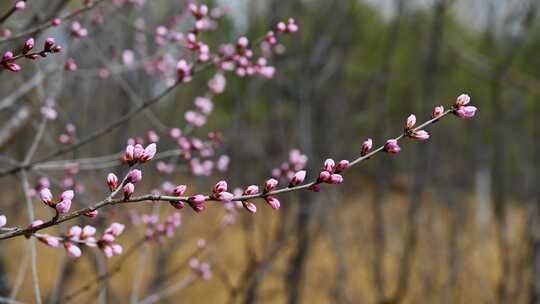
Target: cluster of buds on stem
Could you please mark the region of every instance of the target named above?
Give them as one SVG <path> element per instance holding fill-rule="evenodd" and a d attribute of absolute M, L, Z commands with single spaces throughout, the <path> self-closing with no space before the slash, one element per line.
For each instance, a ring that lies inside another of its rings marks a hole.
<path fill-rule="evenodd" d="M 470 118 L 474 117 L 475 114 L 477 110 L 478 109 L 474 106 L 469 106 L 470 100 L 470 96 L 466 94 L 461 94 L 463 95 L 458 96 L 455 103 L 453 107 L 453 113 L 460 118 Z"/>
<path fill-rule="evenodd" d="M 53 196 L 49 188 L 43 188 L 40 192 L 40 197 L 42 201 L 50 207 L 56 210 L 59 214 L 63 214 L 69 212 L 72 203 L 72 199 L 74 198 L 74 190 L 68 190 L 63 192 L 58 199 L 59 200 L 54 200 Z"/>
<path fill-rule="evenodd" d="M 81 257 L 82 251 L 79 245 L 84 245 L 90 247 L 99 247 L 104 253 L 108 257 L 121 254 L 123 250 L 121 245 L 115 243 L 115 239 L 122 233 L 125 227 L 121 224 L 117 223 L 112 223 L 105 231 L 101 238 L 98 241 L 95 236 L 96 232 L 96 228 L 92 226 L 87 225 L 82 228 L 79 226 L 72 226 L 66 235 L 60 236 L 54 236 L 46 234 L 33 234 L 37 239 L 48 246 L 57 248 L 63 245 L 70 257 L 75 258 Z M 44 222 L 37 220 L 32 223 L 33 227 L 40 225 Z"/>
<path fill-rule="evenodd" d="M 55 40 L 52 38 L 47 38 L 44 43 L 42 50 L 37 52 L 32 52 L 35 46 L 35 42 L 33 38 L 29 38 L 24 44 L 21 53 L 17 55 L 10 51 L 5 52 L 2 57 L 0 64 L 6 69 L 13 72 L 18 72 L 21 70 L 21 66 L 14 61 L 22 58 L 26 58 L 32 60 L 34 60 L 40 57 L 46 58 L 49 53 L 57 53 L 62 50 L 61 46 L 55 44 Z"/>
<path fill-rule="evenodd" d="M 141 144 L 137 144 L 133 145 L 129 144 L 126 148 L 122 160 L 127 163 L 131 166 L 137 163 L 144 163 L 151 160 L 155 156 L 156 152 L 156 144 L 151 142 L 145 149 Z"/>

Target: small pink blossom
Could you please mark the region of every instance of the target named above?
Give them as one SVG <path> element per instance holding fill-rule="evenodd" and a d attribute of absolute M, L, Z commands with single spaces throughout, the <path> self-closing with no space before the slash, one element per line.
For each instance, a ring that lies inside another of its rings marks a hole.
<path fill-rule="evenodd" d="M 189 204 L 193 209 L 195 211 L 198 213 L 199 213 L 205 210 L 205 204 L 206 197 L 203 195 L 200 194 L 192 196 L 189 199 Z"/>
<path fill-rule="evenodd" d="M 244 195 L 253 195 L 258 194 L 259 190 L 259 187 L 256 185 L 249 185 L 244 191 Z"/>
<path fill-rule="evenodd" d="M 460 107 L 467 105 L 470 101 L 470 96 L 466 94 L 462 94 L 458 96 L 455 103 L 455 106 L 459 108 Z"/>
<path fill-rule="evenodd" d="M 19 11 L 21 11 L 25 9 L 26 8 L 26 4 L 25 1 L 20 0 L 22 1 L 17 1 L 15 5 L 15 9 Z"/>
<path fill-rule="evenodd" d="M 265 199 L 266 202 L 272 209 L 277 210 L 280 208 L 280 201 L 276 198 L 272 196 L 269 196 L 265 197 Z"/>
<path fill-rule="evenodd" d="M 104 233 L 106 234 L 110 234 L 116 237 L 117 237 L 121 234 L 122 234 L 125 228 L 125 225 L 115 222 L 114 222 L 106 229 Z"/>
<path fill-rule="evenodd" d="M 232 193 L 224 191 L 221 192 L 220 192 L 216 195 L 216 199 L 223 202 L 229 202 L 233 200 L 234 196 Z"/>
<path fill-rule="evenodd" d="M 361 148 L 361 156 L 365 156 L 366 155 L 371 151 L 373 144 L 373 142 L 371 138 L 369 138 L 363 142 Z"/>
<path fill-rule="evenodd" d="M 476 107 L 472 106 L 461 106 L 463 107 L 459 107 L 455 112 L 456 115 L 460 118 L 471 118 L 475 116 L 477 109 Z"/>
<path fill-rule="evenodd" d="M 329 181 L 332 174 L 328 171 L 324 170 L 319 173 L 318 181 L 321 182 L 327 182 Z"/>
<path fill-rule="evenodd" d="M 306 176 L 306 172 L 305 170 L 301 170 L 301 171 L 296 172 L 290 181 L 290 186 L 296 186 L 304 182 Z"/>
<path fill-rule="evenodd" d="M 34 38 L 30 38 L 26 40 L 24 45 L 23 48 L 22 53 L 25 54 L 32 50 L 34 48 L 35 42 Z"/>
<path fill-rule="evenodd" d="M 52 25 L 55 26 L 59 26 L 61 23 L 61 19 L 59 18 L 54 18 L 51 22 Z"/>
<path fill-rule="evenodd" d="M 256 205 L 249 201 L 243 201 L 242 204 L 246 210 L 253 214 L 255 214 L 257 210 Z"/>
<path fill-rule="evenodd" d="M 157 151 L 157 147 L 156 143 L 151 143 L 145 148 L 140 158 L 140 161 L 143 162 L 143 163 L 153 159 Z"/>
<path fill-rule="evenodd" d="M 213 192 L 216 194 L 218 194 L 222 192 L 227 191 L 228 187 L 227 182 L 223 180 L 221 180 L 215 184 L 213 188 Z"/>
<path fill-rule="evenodd" d="M 213 78 L 211 78 L 208 82 L 208 86 L 212 93 L 216 94 L 220 94 L 224 92 L 226 85 L 226 79 L 222 73 L 216 73 Z"/>
<path fill-rule="evenodd" d="M 134 184 L 142 180 L 142 171 L 138 169 L 133 169 L 128 173 L 126 181 Z"/>
<path fill-rule="evenodd" d="M 395 154 L 399 153 L 401 149 L 396 139 L 388 139 L 384 146 L 384 151 L 390 153 Z"/>
<path fill-rule="evenodd" d="M 80 248 L 70 242 L 66 242 L 65 241 L 64 246 L 67 251 L 69 256 L 72 258 L 76 259 L 80 257 L 82 253 Z"/>
<path fill-rule="evenodd" d="M 55 237 L 45 234 L 41 234 L 37 236 L 37 239 L 45 244 L 50 247 L 57 248 L 60 246 L 60 241 Z"/>
<path fill-rule="evenodd" d="M 343 178 L 342 175 L 338 174 L 332 174 L 329 179 L 328 183 L 333 184 L 341 184 L 343 182 Z"/>
<path fill-rule="evenodd" d="M 324 170 L 329 172 L 333 172 L 334 170 L 335 164 L 334 160 L 329 158 L 330 159 L 325 160 L 324 165 Z"/>
<path fill-rule="evenodd" d="M 336 165 L 335 172 L 338 173 L 345 171 L 349 166 L 349 161 L 347 160 L 342 160 Z"/>
<path fill-rule="evenodd" d="M 437 106 L 433 109 L 431 116 L 432 118 L 436 118 L 440 116 L 444 113 L 444 107 L 441 105 Z"/>
<path fill-rule="evenodd" d="M 40 192 L 40 197 L 43 202 L 50 206 L 52 205 L 53 197 L 51 191 L 47 188 L 43 188 Z"/>
<path fill-rule="evenodd" d="M 276 189 L 277 186 L 279 182 L 276 179 L 272 178 L 270 179 L 269 179 L 265 182 L 265 186 L 264 191 L 266 192 L 270 192 Z"/>
<path fill-rule="evenodd" d="M 109 188 L 111 191 L 115 190 L 118 186 L 119 181 L 117 176 L 113 173 L 109 173 L 107 176 L 107 184 Z"/>
<path fill-rule="evenodd" d="M 123 188 L 124 197 L 125 199 L 129 199 L 131 197 L 134 192 L 135 188 L 134 184 L 131 183 L 127 183 Z"/>
<path fill-rule="evenodd" d="M 405 128 L 407 130 L 412 129 L 416 124 L 416 116 L 413 114 L 412 114 L 406 119 Z"/>
<path fill-rule="evenodd" d="M 55 205 L 55 209 L 61 214 L 64 214 L 70 211 L 72 201 L 68 199 L 65 200 L 62 200 L 62 201 Z"/>
<path fill-rule="evenodd" d="M 181 60 L 177 63 L 176 68 L 178 80 L 180 82 L 189 82 L 191 79 L 191 68 L 188 63 L 185 60 Z"/>
<path fill-rule="evenodd" d="M 7 217 L 5 215 L 1 214 L 0 215 L 0 228 L 4 227 L 5 225 L 6 227 L 7 221 Z"/>
<path fill-rule="evenodd" d="M 430 136 L 428 132 L 424 130 L 417 130 L 419 131 L 415 131 L 407 135 L 412 138 L 421 140 L 425 140 L 429 139 Z"/>

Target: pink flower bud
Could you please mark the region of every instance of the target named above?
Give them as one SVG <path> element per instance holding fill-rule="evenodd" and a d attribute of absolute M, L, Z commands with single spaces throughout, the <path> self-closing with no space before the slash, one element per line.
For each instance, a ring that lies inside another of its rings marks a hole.
<path fill-rule="evenodd" d="M 22 53 L 25 54 L 27 53 L 34 48 L 35 42 L 33 38 L 29 38 L 25 43 L 23 48 Z"/>
<path fill-rule="evenodd" d="M 112 234 L 113 236 L 118 237 L 124 231 L 125 227 L 125 225 L 115 222 L 114 222 L 105 230 L 105 234 Z"/>
<path fill-rule="evenodd" d="M 268 179 L 265 183 L 265 192 L 270 192 L 274 190 L 277 186 L 279 182 L 276 179 L 272 178 L 270 179 Z"/>
<path fill-rule="evenodd" d="M 240 37 L 238 40 L 238 45 L 239 47 L 244 49 L 247 48 L 249 44 L 249 40 L 245 37 Z"/>
<path fill-rule="evenodd" d="M 337 173 L 339 173 L 345 171 L 349 166 L 349 161 L 347 160 L 341 160 L 337 165 L 335 171 Z"/>
<path fill-rule="evenodd" d="M 154 143 L 152 143 L 148 145 L 144 150 L 141 157 L 140 156 L 140 161 L 144 163 L 154 158 L 157 149 L 156 148 L 156 144 Z"/>
<path fill-rule="evenodd" d="M 79 247 L 78 247 L 70 242 L 65 242 L 64 245 L 65 249 L 67 250 L 68 254 L 71 258 L 75 258 L 75 259 L 80 257 L 82 253 Z"/>
<path fill-rule="evenodd" d="M 328 171 L 321 171 L 319 175 L 318 180 L 320 182 L 328 182 L 331 176 L 331 173 Z"/>
<path fill-rule="evenodd" d="M 134 146 L 133 157 L 135 161 L 139 161 L 142 156 L 143 156 L 144 152 L 144 147 L 142 145 L 138 144 L 137 144 Z"/>
<path fill-rule="evenodd" d="M 417 130 L 419 131 L 415 131 L 409 134 L 408 136 L 412 138 L 421 140 L 425 140 L 429 139 L 430 136 L 428 132 L 424 130 Z"/>
<path fill-rule="evenodd" d="M 91 210 L 93 211 L 88 211 L 82 214 L 85 216 L 90 218 L 94 218 L 97 217 L 98 213 L 98 210 Z"/>
<path fill-rule="evenodd" d="M 126 147 L 124 156 L 125 160 L 130 161 L 136 160 L 134 158 L 134 146 L 132 145 L 127 145 Z"/>
<path fill-rule="evenodd" d="M 124 197 L 125 199 L 129 199 L 134 192 L 135 188 L 134 184 L 130 183 L 127 183 L 123 188 Z"/>
<path fill-rule="evenodd" d="M 114 173 L 109 173 L 107 176 L 107 184 L 109 188 L 111 191 L 115 190 L 118 186 L 119 181 L 117 177 Z"/>
<path fill-rule="evenodd" d="M 57 26 L 61 24 L 61 19 L 59 18 L 54 18 L 51 22 L 51 23 L 53 26 Z"/>
<path fill-rule="evenodd" d="M 301 170 L 301 171 L 296 172 L 293 176 L 290 181 L 290 187 L 299 185 L 300 184 L 304 182 L 306 176 L 306 172 L 305 170 Z"/>
<path fill-rule="evenodd" d="M 110 233 L 106 233 L 102 236 L 101 240 L 106 243 L 113 243 L 115 240 L 116 239 L 114 235 Z"/>
<path fill-rule="evenodd" d="M 477 108 L 473 106 L 462 106 L 455 111 L 455 115 L 456 115 L 460 118 L 470 118 L 474 117 L 477 110 Z"/>
<path fill-rule="evenodd" d="M 343 177 L 339 174 L 332 174 L 328 182 L 328 183 L 333 184 L 341 184 L 343 181 Z"/>
<path fill-rule="evenodd" d="M 69 212 L 71 205 L 72 201 L 70 200 L 62 200 L 62 201 L 55 205 L 55 209 L 61 214 L 65 214 L 65 213 Z"/>
<path fill-rule="evenodd" d="M 111 246 L 113 254 L 114 255 L 118 255 L 122 254 L 123 250 L 123 247 L 121 245 L 117 244 L 115 244 L 111 245 Z"/>
<path fill-rule="evenodd" d="M 399 153 L 401 149 L 396 139 L 388 139 L 384 146 L 384 151 L 390 153 L 394 154 Z"/>
<path fill-rule="evenodd" d="M 8 52 L 5 52 L 2 58 L 2 62 L 7 62 L 11 60 L 12 58 L 13 60 L 13 53 L 10 51 L 6 51 Z"/>
<path fill-rule="evenodd" d="M 13 72 L 18 72 L 22 69 L 21 68 L 18 64 L 14 63 L 4 63 L 4 67 L 9 70 Z"/>
<path fill-rule="evenodd" d="M 326 159 L 324 163 L 324 170 L 329 172 L 333 172 L 335 165 L 335 163 L 333 159 Z"/>
<path fill-rule="evenodd" d="M 75 61 L 76 60 L 72 58 L 68 58 L 65 63 L 64 66 L 64 70 L 71 72 L 76 71 L 78 67 Z"/>
<path fill-rule="evenodd" d="M 72 190 L 66 190 L 68 191 L 64 191 L 60 196 L 60 200 L 72 200 L 74 197 L 74 191 Z"/>
<path fill-rule="evenodd" d="M 53 46 L 55 45 L 55 39 L 53 38 L 48 38 L 45 40 L 44 47 L 44 51 L 52 51 Z"/>
<path fill-rule="evenodd" d="M 187 188 L 187 186 L 185 185 L 179 185 L 175 187 L 172 192 L 174 196 L 180 196 L 184 194 Z"/>
<path fill-rule="evenodd" d="M 142 180 L 142 174 L 141 170 L 137 169 L 134 169 L 130 171 L 127 176 L 127 182 L 133 183 L 134 184 Z"/>
<path fill-rule="evenodd" d="M 43 188 L 40 192 L 40 197 L 42 201 L 50 206 L 52 206 L 52 202 L 53 198 L 51 191 L 47 188 Z"/>
<path fill-rule="evenodd" d="M 188 63 L 184 60 L 180 60 L 177 64 L 176 68 L 177 72 L 178 80 L 180 82 L 187 82 L 191 80 L 191 69 Z"/>
<path fill-rule="evenodd" d="M 294 33 L 298 31 L 300 29 L 293 18 L 289 18 L 287 26 L 287 32 L 292 33 Z"/>
<path fill-rule="evenodd" d="M 82 229 L 81 227 L 76 225 L 77 226 L 72 226 L 69 230 L 67 234 L 67 237 L 70 239 L 78 240 L 80 236 L 82 233 Z"/>
<path fill-rule="evenodd" d="M 233 194 L 229 192 L 224 191 L 222 192 L 221 192 L 216 195 L 216 199 L 217 199 L 224 202 L 229 202 L 233 200 L 234 196 Z"/>
<path fill-rule="evenodd" d="M 7 223 L 7 217 L 5 215 L 1 214 L 0 215 L 0 228 L 4 227 Z"/>
<path fill-rule="evenodd" d="M 39 235 L 38 234 L 37 239 L 42 242 L 48 246 L 55 248 L 58 248 L 60 244 L 59 240 L 56 238 L 52 236 L 45 234 L 43 235 Z"/>
<path fill-rule="evenodd" d="M 186 206 L 185 205 L 182 201 L 173 201 L 175 202 L 170 202 L 170 203 L 174 208 L 178 209 L 182 209 Z"/>
<path fill-rule="evenodd" d="M 287 29 L 287 27 L 285 23 L 283 22 L 279 22 L 276 26 L 276 31 L 280 33 L 282 33 L 286 31 Z"/>
<path fill-rule="evenodd" d="M 92 236 L 95 235 L 96 231 L 96 228 L 92 226 L 88 225 L 87 225 L 82 229 L 81 238 L 87 238 Z"/>
<path fill-rule="evenodd" d="M 467 105 L 470 101 L 470 96 L 466 94 L 462 94 L 456 98 L 455 106 L 459 108 L 460 107 Z"/>
<path fill-rule="evenodd" d="M 413 114 L 411 114 L 407 119 L 405 125 L 405 129 L 407 130 L 411 129 L 415 126 L 416 122 L 416 116 Z"/>
<path fill-rule="evenodd" d="M 244 195 L 254 195 L 258 193 L 259 191 L 259 190 L 258 186 L 254 185 L 249 185 L 244 191 Z"/>
<path fill-rule="evenodd" d="M 197 195 L 191 196 L 189 199 L 189 203 L 195 212 L 199 213 L 205 210 L 205 204 L 204 204 L 206 199 L 204 195 L 199 194 Z"/>
<path fill-rule="evenodd" d="M 221 192 L 227 191 L 228 187 L 227 182 L 223 180 L 222 180 L 218 182 L 217 182 L 213 188 L 213 192 L 216 194 L 220 193 Z"/>
<path fill-rule="evenodd" d="M 17 1 L 15 5 L 15 9 L 19 11 L 21 11 L 25 9 L 26 8 L 26 4 L 25 1 Z"/>
<path fill-rule="evenodd" d="M 242 204 L 244 208 L 248 211 L 253 214 L 255 214 L 257 210 L 256 205 L 251 202 L 247 201 L 243 201 Z"/>
<path fill-rule="evenodd" d="M 367 140 L 362 143 L 361 150 L 361 156 L 364 156 L 370 152 L 372 148 L 373 144 L 372 140 L 373 139 L 369 138 Z"/>
<path fill-rule="evenodd" d="M 434 118 L 436 118 L 442 115 L 443 112 L 444 114 L 444 107 L 442 105 L 438 105 L 440 106 L 437 106 L 433 109 L 431 117 Z"/>
<path fill-rule="evenodd" d="M 277 210 L 280 208 L 280 201 L 276 198 L 272 196 L 269 196 L 265 197 L 265 199 L 266 202 L 272 209 Z"/>

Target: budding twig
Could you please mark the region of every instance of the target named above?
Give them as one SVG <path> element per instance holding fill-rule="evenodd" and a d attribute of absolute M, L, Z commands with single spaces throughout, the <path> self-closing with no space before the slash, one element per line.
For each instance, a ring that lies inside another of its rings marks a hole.
<path fill-rule="evenodd" d="M 128 199 L 118 198 L 114 198 L 121 188 L 119 185 L 109 197 L 89 207 L 85 208 L 69 213 L 60 215 L 56 221 L 50 220 L 34 227 L 22 228 L 14 228 L 4 233 L 0 234 L 0 240 L 7 239 L 23 235 L 30 235 L 38 231 L 82 216 L 86 213 L 114 204 L 125 204 L 142 202 L 146 201 L 163 202 L 189 202 L 190 197 L 186 196 L 173 196 L 149 194 L 140 196 L 132 197 Z M 308 190 L 319 182 L 315 180 L 308 183 L 302 184 L 295 186 L 283 188 L 267 192 L 262 192 L 246 195 L 234 196 L 230 201 L 244 201 L 278 195 L 290 192 L 304 190 Z M 412 131 L 420 130 L 434 123 L 451 113 L 455 113 L 456 109 L 452 108 L 445 111 L 436 117 L 431 119 L 412 129 Z M 349 167 L 354 166 L 385 150 L 385 144 L 366 154 L 357 158 L 350 163 Z M 204 195 L 204 201 L 218 201 L 213 195 Z M 404 131 L 395 138 L 396 142 L 402 139 L 407 135 L 407 131 Z M 127 180 L 125 176 L 123 184 Z"/>

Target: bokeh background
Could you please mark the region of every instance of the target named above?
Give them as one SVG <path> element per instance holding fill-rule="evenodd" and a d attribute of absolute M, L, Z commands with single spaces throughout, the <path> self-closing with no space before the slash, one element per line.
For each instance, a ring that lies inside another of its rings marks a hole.
<path fill-rule="evenodd" d="M 231 75 L 227 77 L 227 92 L 214 98 L 216 110 L 206 127 L 196 132 L 223 131 L 226 152 L 231 158 L 229 172 L 211 177 L 194 176 L 182 170 L 174 174 L 172 180 L 205 191 L 223 177 L 232 185 L 241 186 L 263 181 L 296 147 L 309 157 L 308 172 L 317 172 L 325 158 L 350 159 L 358 155 L 361 142 L 370 136 L 377 145 L 401 132 L 404 119 L 413 112 L 422 120 L 428 118 L 434 105 L 450 106 L 460 93 L 468 93 L 479 110 L 474 120 L 445 119 L 430 128 L 432 138 L 426 143 L 404 141 L 400 155 L 379 155 L 347 173 L 343 186 L 323 188 L 323 192 L 282 195 L 282 208 L 276 212 L 261 205 L 255 216 L 242 211 L 234 225 L 220 230 L 223 209 L 212 206 L 202 215 L 183 209 L 183 225 L 174 237 L 161 244 L 147 244 L 129 256 L 104 260 L 98 251 L 86 250 L 82 258 L 74 262 L 61 251 L 38 244 L 39 277 L 44 298 L 54 304 L 98 276 L 101 271 L 119 268 L 116 274 L 83 292 L 75 302 L 129 303 L 181 281 L 191 271 L 185 265 L 201 238 L 208 244 L 200 258 L 212 262 L 212 280 L 195 282 L 160 302 L 169 303 L 540 303 L 540 190 L 538 183 L 540 164 L 540 20 L 537 0 L 264 0 L 220 1 L 208 4 L 226 7 L 229 12 L 217 31 L 204 36 L 211 47 L 244 34 L 251 39 L 263 36 L 275 22 L 294 16 L 301 32 L 282 40 L 286 51 L 273 62 L 277 69 L 274 79 L 244 79 Z M 43 96 L 53 95 L 59 105 L 59 119 L 51 124 L 36 157 L 57 149 L 57 138 L 67 121 L 75 123 L 81 138 L 129 110 L 136 103 L 163 90 L 163 79 L 148 76 L 139 66 L 122 66 L 122 50 L 135 50 L 134 20 L 142 17 L 150 29 L 167 22 L 186 7 L 185 1 L 148 0 L 142 9 L 117 9 L 108 0 L 95 11 L 78 19 L 89 28 L 89 38 L 74 41 L 60 28 L 47 31 L 38 37 L 54 36 L 64 47 L 63 55 L 24 65 L 21 74 L 0 73 L 0 145 L 3 167 L 10 167 L 9 158 L 21 159 L 37 129 Z M 128 137 L 183 124 L 194 98 L 202 94 L 213 71 L 204 71 L 189 85 L 176 90 L 164 100 L 109 135 L 68 155 L 68 159 L 106 155 L 122 150 Z M 20 238 L 0 241 L 0 295 L 8 297 L 15 292 L 19 301 L 33 302 L 27 240 Z M 28 9 L 4 24 L 14 30 L 48 19 L 58 11 L 68 11 L 78 6 L 80 1 L 31 0 Z M 2 177 L 0 208 L 12 224 L 26 223 L 23 193 L 17 176 Z M 104 177 L 112 168 L 83 171 L 76 178 L 87 189 L 78 204 L 94 203 L 105 195 Z M 96 225 L 104 228 L 113 221 L 126 221 L 129 212 L 171 214 L 173 208 L 146 205 L 107 209 Z M 143 236 L 145 228 L 129 225 L 120 242 L 127 249 Z M 76 72 L 49 71 L 50 63 L 62 65 L 67 57 L 74 57 L 79 68 Z M 149 192 L 163 180 L 148 167 L 142 187 Z M 48 77 L 13 99 L 6 98 L 18 87 L 35 80 L 36 74 Z M 147 34 L 147 56 L 166 50 L 154 46 L 151 33 Z M 48 218 L 50 212 L 35 199 L 36 217 Z M 65 174 L 62 170 L 46 172 L 60 181 Z M 19 118 L 15 131 L 5 132 L 15 116 Z M 104 67 L 114 72 L 106 79 L 98 76 Z M 40 172 L 29 172 L 32 183 L 40 177 Z M 3 1 L 0 8 L 7 11 L 11 1 Z M 146 58 L 135 51 L 136 63 Z M 99 26 L 91 25 L 103 13 Z M 11 44 L 1 44 L 2 52 Z"/>

